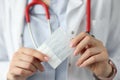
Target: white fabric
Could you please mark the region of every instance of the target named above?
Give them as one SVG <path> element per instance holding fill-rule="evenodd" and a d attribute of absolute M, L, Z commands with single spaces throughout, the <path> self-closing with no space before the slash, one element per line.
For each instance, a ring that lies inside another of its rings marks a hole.
<path fill-rule="evenodd" d="M 4 29 L 3 30 L 4 26 L 2 25 L 6 24 L 4 22 L 4 16 L 1 15 L 3 15 L 5 11 L 3 7 L 5 7 L 5 5 L 1 5 L 1 3 L 4 4 L 4 0 L 0 0 L 0 16 L 1 14 L 0 19 L 0 80 L 6 80 L 6 76 L 8 69 L 8 63 L 9 65 L 8 59 L 6 47 L 4 40 L 3 32 L 5 31 L 3 31 Z"/>
<path fill-rule="evenodd" d="M 7 61 L 4 61 L 0 62 L 0 80 L 6 80 L 7 75 L 6 75 L 8 71 L 9 66 L 8 68 L 9 62 Z"/>

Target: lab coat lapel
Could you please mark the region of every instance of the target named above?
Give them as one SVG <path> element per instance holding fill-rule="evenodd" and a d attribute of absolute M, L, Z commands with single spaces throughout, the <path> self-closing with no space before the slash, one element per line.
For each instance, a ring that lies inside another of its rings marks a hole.
<path fill-rule="evenodd" d="M 67 11 L 66 16 L 67 14 L 66 19 L 66 23 L 68 31 L 69 34 L 70 32 L 71 36 L 71 37 L 75 37 L 78 31 L 79 27 L 80 24 L 85 16 L 85 12 L 86 8 L 85 7 L 87 6 L 83 5 L 86 3 L 86 0 L 69 0 L 68 7 L 67 6 Z"/>
<path fill-rule="evenodd" d="M 13 43 L 14 47 L 14 49 L 17 50 L 21 45 L 22 47 L 22 41 L 21 36 L 24 24 L 24 16 L 25 8 L 27 0 L 13 0 L 12 7 L 12 25 L 11 23 L 12 27 L 12 33 L 13 41 L 14 45 Z"/>

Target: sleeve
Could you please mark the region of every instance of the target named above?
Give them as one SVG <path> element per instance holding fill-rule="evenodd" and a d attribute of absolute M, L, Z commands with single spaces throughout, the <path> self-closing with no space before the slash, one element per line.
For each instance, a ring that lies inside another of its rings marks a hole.
<path fill-rule="evenodd" d="M 4 8 L 5 8 L 4 4 L 4 0 L 0 0 L 0 80 L 6 80 L 6 76 L 8 69 L 8 64 L 9 64 L 7 52 L 4 40 L 3 32 L 5 32 L 3 30 L 5 22 L 4 21 Z"/>
<path fill-rule="evenodd" d="M 108 49 L 108 51 L 110 58 L 115 65 L 117 69 L 117 73 L 114 79 L 115 80 L 120 80 L 120 61 L 119 63 L 120 59 L 120 36 L 119 38 L 120 34 L 120 8 L 119 10 L 120 4 L 119 6 L 120 0 L 113 0 L 111 12 L 110 25 L 109 24 L 110 29 L 107 43 L 106 45 Z"/>

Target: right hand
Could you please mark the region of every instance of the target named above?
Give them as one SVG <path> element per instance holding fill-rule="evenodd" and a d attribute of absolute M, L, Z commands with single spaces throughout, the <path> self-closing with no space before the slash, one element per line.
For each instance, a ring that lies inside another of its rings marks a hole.
<path fill-rule="evenodd" d="M 36 50 L 28 48 L 20 48 L 14 55 L 11 62 L 7 77 L 8 80 L 26 80 L 26 78 L 34 74 L 37 70 L 44 71 L 44 68 L 41 63 L 40 65 L 40 62 L 47 62 L 49 58 L 48 57 L 48 56 Z"/>

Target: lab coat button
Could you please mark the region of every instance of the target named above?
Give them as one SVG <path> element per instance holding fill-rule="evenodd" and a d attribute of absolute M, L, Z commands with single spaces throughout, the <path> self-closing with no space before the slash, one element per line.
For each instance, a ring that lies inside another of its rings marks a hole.
<path fill-rule="evenodd" d="M 74 34 L 76 32 L 72 31 L 71 30 L 71 34 Z"/>
<path fill-rule="evenodd" d="M 71 67 L 71 63 L 69 63 L 69 67 Z"/>
<path fill-rule="evenodd" d="M 22 39 L 23 35 L 23 34 L 21 34 L 20 36 Z"/>

